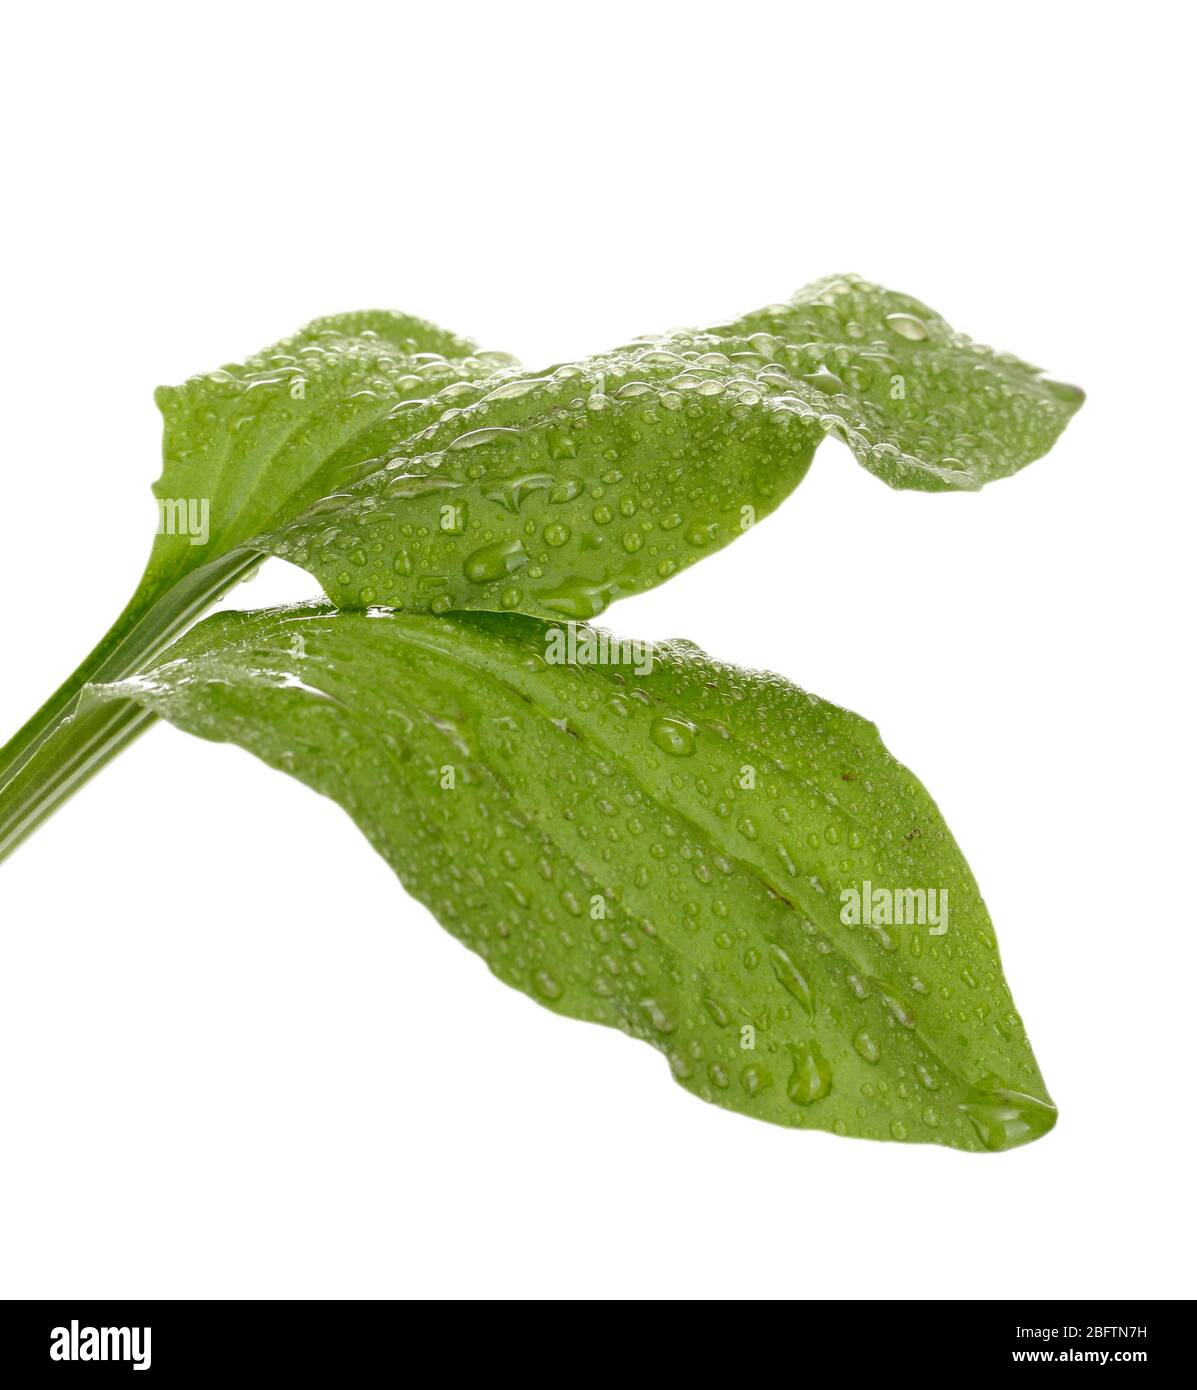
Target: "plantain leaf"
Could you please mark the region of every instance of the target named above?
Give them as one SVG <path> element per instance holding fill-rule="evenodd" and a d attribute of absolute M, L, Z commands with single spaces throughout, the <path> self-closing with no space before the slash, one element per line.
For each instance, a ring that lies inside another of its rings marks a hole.
<path fill-rule="evenodd" d="M 972 1151 L 1013 1147 L 1046 1134 L 1056 1117 L 1003 976 L 991 923 L 969 869 L 926 790 L 884 747 L 871 724 L 774 676 L 718 664 L 688 642 L 624 643 L 584 626 L 490 613 L 446 618 L 308 607 L 215 616 L 198 625 L 141 675 L 89 692 L 96 701 L 134 700 L 198 736 L 235 742 L 342 804 L 412 893 L 501 978 L 556 1012 L 617 1027 L 665 1052 L 677 1081 L 703 1099 L 760 1119 L 847 1135 L 935 1143 Z"/>
<path fill-rule="evenodd" d="M 896 488 L 972 490 L 1017 470 L 1049 449 L 1083 398 L 1078 390 L 1043 380 L 1037 369 L 973 344 L 918 302 L 849 276 L 818 281 L 791 301 L 706 332 L 685 331 L 643 340 L 582 362 L 454 386 L 429 401 L 401 405 L 373 434 L 357 438 L 336 460 L 346 484 L 299 517 L 256 539 L 258 547 L 308 568 L 339 607 L 385 604 L 411 611 L 508 610 L 578 619 L 596 617 L 613 599 L 652 587 L 733 539 L 775 508 L 804 477 L 817 444 L 828 432 L 844 439 L 865 466 Z"/>

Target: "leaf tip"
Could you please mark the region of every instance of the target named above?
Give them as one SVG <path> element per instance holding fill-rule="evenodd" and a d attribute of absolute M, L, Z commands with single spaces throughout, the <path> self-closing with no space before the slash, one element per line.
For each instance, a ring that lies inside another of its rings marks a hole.
<path fill-rule="evenodd" d="M 1083 405 L 1086 399 L 1086 392 L 1077 385 L 1041 377 L 1041 384 L 1055 398 L 1075 411 Z"/>
<path fill-rule="evenodd" d="M 1059 1113 L 1051 1101 L 998 1086 L 991 1087 L 980 1087 L 959 1107 L 971 1122 L 985 1148 L 992 1152 L 1000 1152 L 1030 1143 L 1044 1136 L 1054 1128 Z"/>

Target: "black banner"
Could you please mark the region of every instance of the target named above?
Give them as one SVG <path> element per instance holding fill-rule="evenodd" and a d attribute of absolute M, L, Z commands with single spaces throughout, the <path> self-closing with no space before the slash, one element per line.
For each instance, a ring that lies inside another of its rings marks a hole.
<path fill-rule="evenodd" d="M 152 1385 L 192 1384 L 228 1375 L 271 1376 L 290 1373 L 347 1383 L 412 1367 L 409 1348 L 395 1340 L 406 1306 L 391 1302 L 17 1301 L 0 1305 L 0 1374 L 13 1386 L 46 1383 L 81 1385 L 114 1377 Z M 1189 1303 L 1085 1301 L 984 1303 L 922 1300 L 904 1302 L 810 1303 L 804 1312 L 779 1315 L 794 1320 L 795 1347 L 800 1353 L 811 1328 L 819 1328 L 813 1343 L 845 1372 L 878 1369 L 947 1376 L 959 1371 L 1011 1370 L 1033 1378 L 1064 1366 L 1101 1373 L 1102 1381 L 1136 1376 L 1148 1368 L 1184 1367 Z"/>

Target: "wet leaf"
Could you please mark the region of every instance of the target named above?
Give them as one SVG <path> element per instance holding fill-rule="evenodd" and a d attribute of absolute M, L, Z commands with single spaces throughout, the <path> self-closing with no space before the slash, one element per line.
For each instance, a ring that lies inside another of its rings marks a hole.
<path fill-rule="evenodd" d="M 969 869 L 928 792 L 883 746 L 873 725 L 772 675 L 719 664 L 688 643 L 621 642 L 587 627 L 499 614 L 438 618 L 314 607 L 219 615 L 200 624 L 141 676 L 92 692 L 95 700 L 136 700 L 194 735 L 234 742 L 342 804 L 413 895 L 502 979 L 556 1012 L 618 1028 L 659 1048 L 681 1085 L 709 1102 L 775 1123 L 872 1138 L 938 1143 L 969 1150 L 1013 1148 L 1049 1131 L 1056 1117 L 1004 979 L 991 922 Z"/>

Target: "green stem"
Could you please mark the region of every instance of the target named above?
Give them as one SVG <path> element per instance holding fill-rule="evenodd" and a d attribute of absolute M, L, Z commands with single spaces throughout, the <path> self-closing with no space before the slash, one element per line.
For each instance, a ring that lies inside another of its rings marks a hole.
<path fill-rule="evenodd" d="M 68 719 L 53 730 L 0 793 L 0 863 L 5 859 L 73 793 L 134 740 L 157 716 L 129 701 L 120 701 Z"/>
<path fill-rule="evenodd" d="M 129 744 L 154 718 L 146 710 L 123 701 L 80 711 L 79 694 L 88 682 L 115 681 L 137 673 L 226 591 L 250 573 L 261 561 L 260 553 L 243 549 L 231 552 L 190 573 L 159 597 L 136 596 L 100 643 L 43 706 L 0 751 L 0 863 L 68 797 Z"/>

